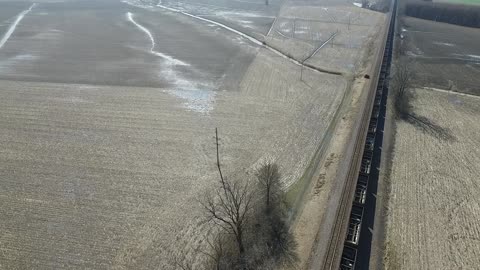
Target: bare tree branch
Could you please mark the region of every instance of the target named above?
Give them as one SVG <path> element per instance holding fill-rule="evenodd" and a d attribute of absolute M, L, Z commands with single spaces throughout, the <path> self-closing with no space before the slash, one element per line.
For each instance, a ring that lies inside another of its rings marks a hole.
<path fill-rule="evenodd" d="M 253 196 L 247 181 L 243 183 L 239 181 L 232 182 L 226 179 L 223 175 L 220 162 L 218 130 L 216 128 L 215 133 L 215 137 L 217 158 L 217 166 L 220 178 L 220 186 L 216 189 L 215 196 L 207 196 L 205 202 L 201 203 L 205 209 L 209 220 L 213 221 L 213 223 L 219 226 L 222 230 L 235 236 L 236 241 L 240 254 L 244 254 L 245 248 L 243 241 L 245 222 L 249 215 Z"/>
<path fill-rule="evenodd" d="M 265 197 L 265 206 L 268 213 L 271 209 L 272 201 L 278 199 L 281 192 L 280 173 L 279 175 L 278 166 L 274 163 L 268 161 L 262 165 L 258 170 L 256 174 L 257 178 L 257 181 L 263 196 Z"/>
<path fill-rule="evenodd" d="M 412 69 L 412 64 L 405 60 L 401 60 L 394 66 L 394 74 L 392 80 L 392 86 L 394 101 L 394 108 L 397 115 L 401 118 L 407 117 L 410 113 L 412 108 L 411 104 L 411 95 L 409 91 L 412 85 L 413 75 Z"/>

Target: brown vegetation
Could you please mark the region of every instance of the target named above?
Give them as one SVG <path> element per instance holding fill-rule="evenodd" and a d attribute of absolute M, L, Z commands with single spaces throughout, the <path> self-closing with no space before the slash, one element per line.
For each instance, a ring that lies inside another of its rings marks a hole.
<path fill-rule="evenodd" d="M 434 137 L 440 138 L 445 140 L 452 141 L 456 139 L 452 134 L 451 130 L 438 125 L 435 121 L 424 116 L 418 115 L 413 109 L 412 102 L 415 97 L 413 92 L 411 91 L 413 76 L 412 69 L 413 71 L 413 62 L 408 62 L 405 58 L 398 61 L 395 67 L 391 85 L 391 89 L 393 93 L 394 114 L 400 119 L 412 125 L 419 130 Z"/>
<path fill-rule="evenodd" d="M 208 193 L 203 205 L 207 213 L 208 218 L 223 230 L 234 235 L 240 255 L 243 256 L 245 249 L 243 242 L 243 236 L 246 220 L 252 209 L 252 201 L 253 195 L 249 187 L 248 182 L 238 181 L 229 181 L 225 179 L 222 173 L 219 157 L 218 132 L 216 129 L 217 168 L 218 168 L 220 179 L 220 186 L 215 190 L 214 194 Z"/>
<path fill-rule="evenodd" d="M 272 207 L 271 202 L 277 200 L 281 193 L 280 184 L 280 175 L 278 170 L 278 166 L 276 164 L 267 162 L 258 170 L 257 175 L 258 183 L 259 187 L 262 192 L 265 199 L 265 206 L 266 212 L 270 212 Z"/>
<path fill-rule="evenodd" d="M 412 82 L 413 75 L 411 69 L 411 64 L 405 60 L 401 60 L 395 65 L 394 70 L 393 76 L 391 84 L 393 92 L 394 107 L 396 115 L 401 118 L 406 119 L 411 112 L 411 106 L 410 102 L 411 98 L 411 93 L 409 92 Z"/>
<path fill-rule="evenodd" d="M 248 180 L 238 178 L 234 180 L 228 179 L 224 176 L 220 162 L 218 133 L 216 129 L 217 166 L 219 177 L 219 183 L 214 192 L 209 193 L 201 203 L 204 208 L 207 221 L 211 223 L 214 232 L 212 237 L 206 239 L 207 246 L 206 250 L 196 250 L 205 257 L 199 269 L 214 269 L 218 270 L 237 269 L 276 269 L 283 265 L 293 266 L 297 261 L 296 248 L 296 242 L 286 223 L 286 208 L 283 201 L 284 194 L 281 188 L 280 175 L 277 164 L 270 162 L 266 162 L 256 171 L 257 181 L 261 192 L 255 192 L 251 187 Z M 194 267 L 194 262 L 185 254 L 181 254 L 172 259 L 171 265 L 176 269 L 189 270 L 198 268 Z"/>

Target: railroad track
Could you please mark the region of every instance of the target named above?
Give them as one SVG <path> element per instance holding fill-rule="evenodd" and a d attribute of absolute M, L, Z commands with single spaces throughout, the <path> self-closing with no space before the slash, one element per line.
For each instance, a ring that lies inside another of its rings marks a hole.
<path fill-rule="evenodd" d="M 385 121 L 380 113 L 381 109 L 386 103 L 386 94 L 388 90 L 387 80 L 391 63 L 397 4 L 396 0 L 392 0 L 392 6 L 388 20 L 388 27 L 380 53 L 383 53 L 383 57 L 378 57 L 377 68 L 372 78 L 376 83 L 372 84 L 373 88 L 368 94 L 367 100 L 358 129 L 353 154 L 344 187 L 340 199 L 340 204 L 336 213 L 332 231 L 328 242 L 327 251 L 324 257 L 321 270 L 343 270 L 366 269 L 362 265 L 356 265 L 359 244 L 362 228 L 364 210 L 371 206 L 366 205 L 369 181 L 375 181 L 379 179 L 370 179 L 373 160 L 379 160 L 378 156 L 380 152 L 375 144 L 383 139 L 383 130 L 377 130 L 377 126 L 380 121 Z"/>

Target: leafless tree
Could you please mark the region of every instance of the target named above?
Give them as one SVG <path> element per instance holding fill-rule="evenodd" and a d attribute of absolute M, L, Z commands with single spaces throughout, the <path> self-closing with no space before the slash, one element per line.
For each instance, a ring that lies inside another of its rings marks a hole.
<path fill-rule="evenodd" d="M 216 128 L 217 166 L 220 180 L 219 183 L 219 187 L 212 193 L 207 194 L 205 201 L 203 204 L 209 220 L 220 227 L 224 231 L 233 234 L 241 256 L 245 253 L 245 248 L 243 239 L 247 220 L 251 211 L 253 203 L 252 202 L 253 195 L 250 189 L 247 181 L 229 181 L 223 176 L 219 156 L 218 132 Z"/>
<path fill-rule="evenodd" d="M 396 64 L 394 68 L 394 72 L 392 80 L 392 86 L 394 101 L 394 108 L 397 115 L 401 118 L 406 117 L 411 111 L 411 94 L 409 91 L 412 85 L 413 73 L 411 69 L 412 64 L 406 60 L 402 59 Z"/>
<path fill-rule="evenodd" d="M 215 133 L 216 155 L 216 163 L 219 176 L 218 187 L 206 195 L 205 200 L 201 202 L 205 210 L 208 219 L 215 227 L 211 238 L 206 240 L 208 247 L 197 251 L 206 255 L 206 269 L 224 270 L 239 269 L 278 269 L 282 265 L 295 265 L 297 260 L 296 251 L 296 242 L 288 227 L 286 206 L 283 201 L 284 194 L 280 186 L 280 173 L 277 165 L 272 162 L 267 162 L 261 166 L 256 173 L 259 185 L 263 193 L 253 192 L 249 185 L 249 181 L 232 181 L 226 178 L 222 170 L 220 160 L 218 131 L 216 128 Z M 267 207 L 267 213 L 260 205 L 264 199 Z"/>
<path fill-rule="evenodd" d="M 362 8 L 367 8 L 368 6 L 368 1 L 366 0 L 362 0 Z"/>
<path fill-rule="evenodd" d="M 277 200 L 281 192 L 281 187 L 280 176 L 277 164 L 271 162 L 267 162 L 261 166 L 256 173 L 257 179 L 258 184 L 262 193 L 261 193 L 265 200 L 265 206 L 267 213 L 271 211 L 272 207 L 272 201 Z"/>
<path fill-rule="evenodd" d="M 455 141 L 456 137 L 452 133 L 450 129 L 441 126 L 433 120 L 421 115 L 418 115 L 414 110 L 412 103 L 414 96 L 413 92 L 411 92 L 413 78 L 412 63 L 402 59 L 395 66 L 391 90 L 393 90 L 393 102 L 395 115 L 423 132 L 440 139 L 451 141 Z"/>
<path fill-rule="evenodd" d="M 356 23 L 359 19 L 358 14 L 354 14 L 356 15 L 350 15 L 348 16 L 347 25 L 347 29 L 350 30 L 351 25 Z"/>
<path fill-rule="evenodd" d="M 231 240 L 231 235 L 220 232 L 221 233 L 216 233 L 212 236 L 206 239 L 207 246 L 207 250 L 198 250 L 202 253 L 207 256 L 207 269 L 223 270 L 232 269 L 232 265 L 235 259 L 236 251 L 234 251 L 235 247 L 231 244 L 235 242 Z"/>
<path fill-rule="evenodd" d="M 286 222 L 286 217 L 285 212 L 279 212 L 283 209 L 276 209 L 276 213 L 271 214 L 269 217 L 270 221 L 269 238 L 268 245 L 270 249 L 270 255 L 279 265 L 294 266 L 298 261 L 298 256 L 296 252 L 297 243 L 291 231 L 290 231 Z"/>
<path fill-rule="evenodd" d="M 257 266 L 262 266 L 255 269 L 269 269 L 270 265 L 274 269 L 279 269 L 283 265 L 294 266 L 298 258 L 296 252 L 297 244 L 292 233 L 289 229 L 287 222 L 287 207 L 284 200 L 285 194 L 281 187 L 281 175 L 279 171 L 278 165 L 271 161 L 267 161 L 256 172 L 257 182 L 261 191 L 259 198 L 265 202 L 266 211 L 261 211 L 257 208 L 255 219 L 257 223 L 254 235 L 257 251 L 254 257 L 256 256 Z"/>

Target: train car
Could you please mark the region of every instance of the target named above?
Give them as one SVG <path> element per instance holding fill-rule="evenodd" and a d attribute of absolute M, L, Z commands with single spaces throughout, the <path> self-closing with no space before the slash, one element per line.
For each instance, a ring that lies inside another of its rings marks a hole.
<path fill-rule="evenodd" d="M 343 250 L 343 251 L 340 264 L 340 270 L 351 270 L 355 269 L 355 263 L 357 254 L 357 250 L 356 249 L 351 247 L 345 246 Z"/>
<path fill-rule="evenodd" d="M 368 183 L 368 176 L 367 176 L 360 174 L 357 181 L 357 184 L 354 196 L 354 202 L 361 205 L 365 204 L 367 191 Z"/>
<path fill-rule="evenodd" d="M 360 238 L 361 227 L 363 216 L 363 206 L 353 205 L 351 211 L 348 229 L 347 231 L 346 242 L 352 245 L 358 245 Z"/>

